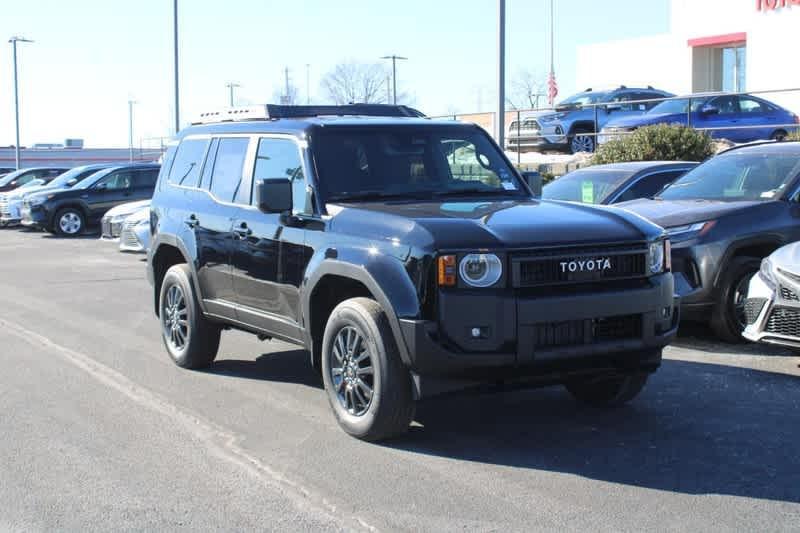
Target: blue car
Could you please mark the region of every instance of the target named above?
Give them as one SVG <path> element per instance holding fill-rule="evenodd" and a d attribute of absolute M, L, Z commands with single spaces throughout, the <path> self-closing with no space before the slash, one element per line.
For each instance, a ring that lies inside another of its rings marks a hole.
<path fill-rule="evenodd" d="M 703 94 L 691 96 L 691 112 L 689 112 L 690 99 L 688 97 L 664 101 L 642 115 L 634 117 L 621 117 L 607 122 L 598 139 L 599 145 L 624 136 L 640 127 L 658 124 L 672 124 L 687 125 L 691 114 L 691 127 L 708 131 L 713 138 L 725 139 L 737 143 L 745 143 L 760 140 L 784 140 L 788 134 L 797 131 L 800 124 L 800 118 L 795 114 L 773 103 L 751 95 L 736 95 Z"/>

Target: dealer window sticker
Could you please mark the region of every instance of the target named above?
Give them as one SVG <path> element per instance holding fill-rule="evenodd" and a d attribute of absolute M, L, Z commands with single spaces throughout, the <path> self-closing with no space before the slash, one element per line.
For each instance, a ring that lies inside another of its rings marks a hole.
<path fill-rule="evenodd" d="M 594 204 L 594 189 L 593 182 L 589 181 L 584 181 L 581 188 L 582 198 L 582 203 L 590 204 Z"/>

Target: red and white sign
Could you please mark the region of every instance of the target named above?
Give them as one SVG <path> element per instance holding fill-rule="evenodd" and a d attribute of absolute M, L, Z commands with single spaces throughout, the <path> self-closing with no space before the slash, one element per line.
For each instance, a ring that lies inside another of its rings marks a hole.
<path fill-rule="evenodd" d="M 796 6 L 800 6 L 800 0 L 756 0 L 757 6 L 757 11 L 772 11 L 787 7 Z"/>

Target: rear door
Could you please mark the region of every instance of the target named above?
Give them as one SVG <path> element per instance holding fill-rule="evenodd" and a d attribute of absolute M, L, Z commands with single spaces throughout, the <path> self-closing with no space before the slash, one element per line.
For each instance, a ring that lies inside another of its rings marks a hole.
<path fill-rule="evenodd" d="M 146 168 L 137 170 L 136 170 L 133 175 L 131 200 L 134 201 L 151 199 L 152 198 L 159 171 L 159 168 Z"/>
<path fill-rule="evenodd" d="M 741 124 L 740 117 L 738 96 L 727 95 L 714 98 L 706 104 L 717 108 L 719 112 L 715 114 L 707 114 L 699 113 L 695 127 L 705 129 L 712 137 L 717 138 L 727 139 L 734 142 L 739 142 L 743 135 L 742 130 L 738 128 Z"/>
<path fill-rule="evenodd" d="M 739 107 L 740 113 L 739 120 L 744 129 L 741 132 L 740 138 L 742 142 L 746 142 L 769 139 L 775 131 L 780 122 L 780 117 L 775 108 L 754 98 L 747 96 L 739 96 Z"/>
<path fill-rule="evenodd" d="M 299 288 L 312 253 L 305 243 L 305 229 L 300 219 L 280 214 L 265 214 L 258 210 L 252 192 L 253 184 L 266 179 L 287 179 L 293 183 L 293 215 L 301 217 L 312 213 L 307 191 L 306 172 L 301 149 L 296 140 L 288 136 L 266 136 L 258 139 L 254 164 L 241 189 L 242 195 L 237 201 L 252 204 L 241 209 L 233 225 L 234 240 L 232 265 L 237 312 L 241 321 L 267 331 L 279 338 L 301 340 Z"/>

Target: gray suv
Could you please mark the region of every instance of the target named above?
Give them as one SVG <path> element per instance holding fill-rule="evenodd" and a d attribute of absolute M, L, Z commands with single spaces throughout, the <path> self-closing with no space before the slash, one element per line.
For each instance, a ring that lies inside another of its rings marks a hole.
<path fill-rule="evenodd" d="M 651 87 L 643 88 L 629 88 L 622 86 L 616 89 L 605 91 L 596 91 L 590 88 L 583 92 L 576 94 L 557 104 L 554 110 L 537 111 L 521 114 L 520 119 L 510 122 L 507 134 L 507 149 L 540 150 L 567 150 L 572 153 L 585 152 L 594 152 L 596 144 L 595 134 L 612 118 L 636 116 L 644 113 L 659 103 L 658 101 L 642 102 L 636 101 L 674 97 L 674 95 Z"/>

